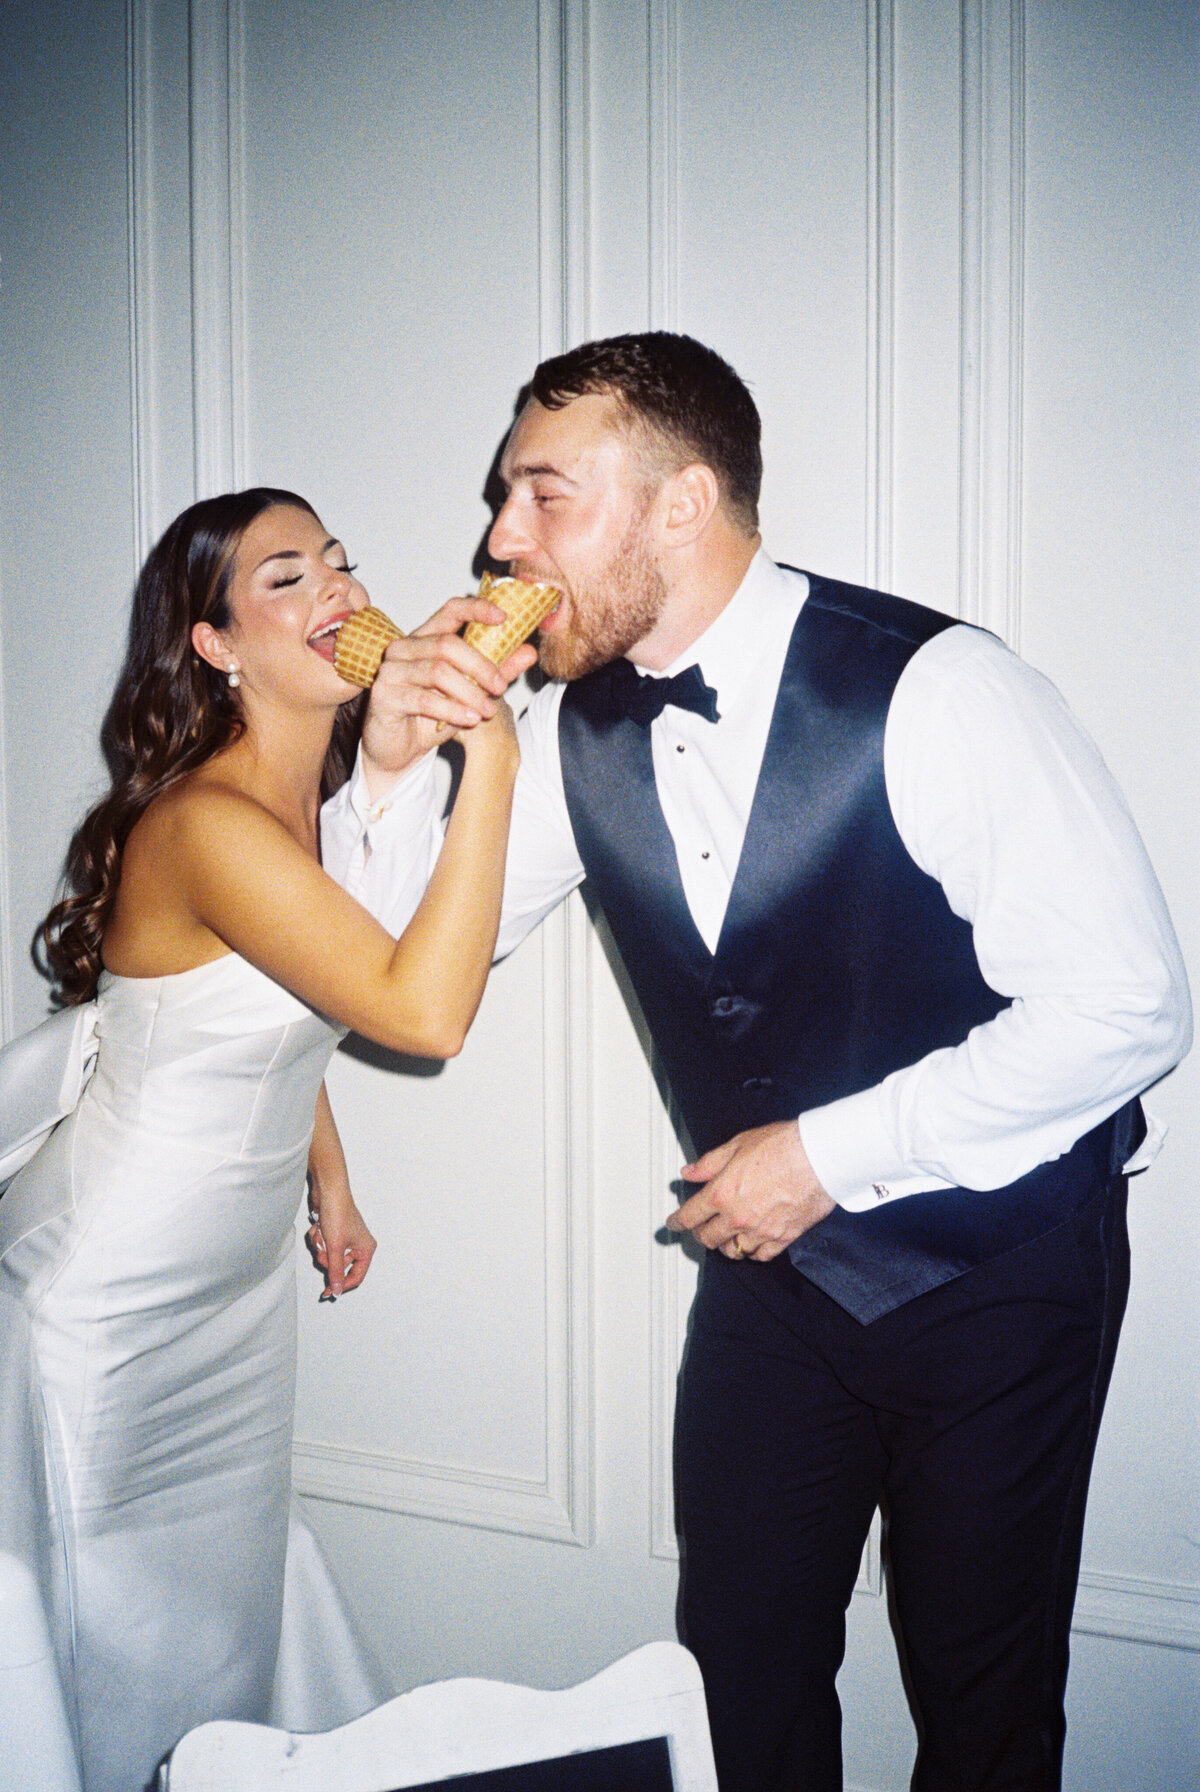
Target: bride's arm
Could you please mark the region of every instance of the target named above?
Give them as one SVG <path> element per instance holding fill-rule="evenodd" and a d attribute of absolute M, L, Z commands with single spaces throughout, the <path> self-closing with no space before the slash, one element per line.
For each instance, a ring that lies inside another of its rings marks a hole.
<path fill-rule="evenodd" d="M 310 1224 L 307 1237 L 315 1261 L 325 1274 L 326 1286 L 319 1299 L 332 1300 L 358 1286 L 365 1276 L 377 1244 L 362 1219 L 351 1194 L 347 1167 L 326 1087 L 322 1081 L 316 1104 L 314 1127 L 308 1162 Z"/>
<path fill-rule="evenodd" d="M 332 881 L 267 809 L 237 791 L 204 782 L 175 805 L 166 846 L 181 897 L 196 921 L 313 1007 L 392 1049 L 438 1058 L 459 1052 L 486 983 L 498 926 L 506 844 L 518 754 L 510 713 L 504 705 L 495 720 L 480 725 L 464 739 L 465 767 L 443 849 L 423 900 L 399 941 L 394 939 Z"/>

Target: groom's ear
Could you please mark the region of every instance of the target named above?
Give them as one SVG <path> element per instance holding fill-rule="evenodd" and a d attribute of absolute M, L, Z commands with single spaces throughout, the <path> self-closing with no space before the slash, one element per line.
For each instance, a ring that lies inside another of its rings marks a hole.
<path fill-rule="evenodd" d="M 703 462 L 697 461 L 688 464 L 665 480 L 659 494 L 663 531 L 668 545 L 678 548 L 688 546 L 703 534 L 720 503 L 720 487 L 713 469 Z"/>

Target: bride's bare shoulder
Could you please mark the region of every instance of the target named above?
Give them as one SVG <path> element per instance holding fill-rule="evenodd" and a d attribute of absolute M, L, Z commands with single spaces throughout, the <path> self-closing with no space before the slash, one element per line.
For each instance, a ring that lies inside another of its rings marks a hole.
<path fill-rule="evenodd" d="M 189 969 L 225 949 L 221 936 L 196 919 L 193 893 L 205 864 L 228 853 L 230 841 L 252 853 L 257 806 L 227 778 L 206 776 L 206 766 L 157 795 L 131 830 L 122 854 L 121 872 L 112 913 L 105 931 L 104 958 L 106 967 L 124 974 L 144 976 Z"/>
<path fill-rule="evenodd" d="M 206 854 L 219 845 L 226 852 L 233 843 L 249 851 L 263 835 L 273 836 L 282 826 L 258 800 L 243 790 L 235 779 L 204 767 L 157 795 L 131 831 L 125 850 L 125 865 L 129 873 L 152 864 L 179 873 L 197 853 Z"/>

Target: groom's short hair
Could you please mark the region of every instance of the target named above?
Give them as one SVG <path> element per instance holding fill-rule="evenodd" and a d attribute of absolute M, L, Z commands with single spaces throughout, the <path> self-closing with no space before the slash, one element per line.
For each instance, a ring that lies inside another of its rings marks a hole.
<path fill-rule="evenodd" d="M 530 384 L 528 394 L 546 409 L 558 409 L 584 395 L 612 395 L 641 448 L 648 475 L 659 481 L 693 461 L 706 463 L 716 475 L 724 504 L 732 520 L 748 534 L 757 532 L 762 470 L 760 418 L 752 396 L 738 374 L 715 351 L 687 335 L 658 331 L 616 336 L 586 343 L 540 363 Z"/>

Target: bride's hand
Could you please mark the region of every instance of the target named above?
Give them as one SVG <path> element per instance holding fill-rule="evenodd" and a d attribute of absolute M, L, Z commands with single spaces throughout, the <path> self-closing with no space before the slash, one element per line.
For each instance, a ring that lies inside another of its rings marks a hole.
<path fill-rule="evenodd" d="M 324 1272 L 326 1287 L 318 1299 L 330 1302 L 359 1286 L 365 1277 L 376 1248 L 376 1241 L 367 1228 L 347 1187 L 336 1190 L 322 1187 L 314 1181 L 310 1189 L 309 1226 L 306 1239 L 315 1263 Z"/>

